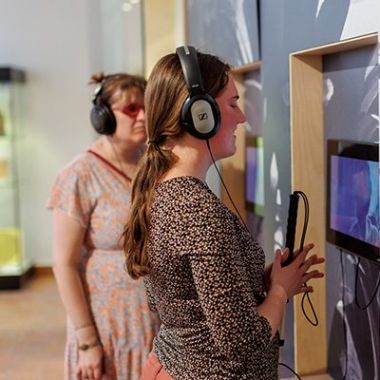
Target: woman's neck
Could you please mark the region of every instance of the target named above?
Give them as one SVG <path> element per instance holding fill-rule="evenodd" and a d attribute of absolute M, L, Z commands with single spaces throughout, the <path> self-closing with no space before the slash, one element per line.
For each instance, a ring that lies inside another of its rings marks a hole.
<path fill-rule="evenodd" d="M 177 142 L 172 149 L 173 153 L 179 158 L 171 169 L 167 172 L 162 180 L 168 179 L 181 176 L 193 176 L 205 181 L 208 170 L 212 163 L 205 141 L 198 141 L 194 144 L 192 144 L 187 141 L 182 142 Z"/>
<path fill-rule="evenodd" d="M 111 162 L 123 172 L 129 176 L 133 176 L 137 165 L 144 151 L 144 146 L 138 147 L 131 147 L 121 142 L 116 141 L 110 136 L 103 136 L 98 139 L 92 144 L 91 149 L 95 151 Z"/>

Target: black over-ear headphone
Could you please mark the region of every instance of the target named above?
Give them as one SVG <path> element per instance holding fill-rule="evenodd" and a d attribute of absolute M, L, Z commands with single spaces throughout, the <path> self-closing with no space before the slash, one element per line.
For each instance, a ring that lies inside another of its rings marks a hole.
<path fill-rule="evenodd" d="M 191 46 L 181 46 L 176 49 L 176 53 L 179 58 L 186 83 L 189 92 L 189 96 L 185 101 L 182 106 L 180 122 L 192 136 L 202 139 L 208 139 L 215 135 L 220 125 L 220 111 L 217 103 L 214 98 L 209 95 L 204 89 L 201 76 L 196 49 Z"/>
<path fill-rule="evenodd" d="M 91 123 L 97 133 L 107 135 L 111 135 L 115 133 L 116 127 L 116 120 L 114 115 L 110 107 L 101 100 L 101 95 L 106 78 L 96 89 L 92 100 L 93 104 L 90 115 Z"/>

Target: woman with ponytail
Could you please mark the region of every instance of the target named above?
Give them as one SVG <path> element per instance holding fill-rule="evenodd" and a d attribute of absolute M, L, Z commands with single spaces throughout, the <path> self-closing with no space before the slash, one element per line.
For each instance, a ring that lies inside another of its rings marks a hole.
<path fill-rule="evenodd" d="M 308 244 L 289 266 L 282 268 L 281 261 L 288 256 L 278 251 L 274 262 L 265 272 L 265 258 L 262 249 L 235 215 L 214 195 L 205 182 L 206 174 L 213 161 L 233 155 L 236 149 L 234 134 L 238 125 L 246 120 L 237 103 L 239 97 L 228 66 L 212 55 L 197 53 L 191 46 L 164 57 L 156 64 L 149 78 L 145 95 L 148 148 L 141 161 L 132 186 L 131 204 L 124 234 L 124 247 L 128 272 L 135 279 L 144 277 L 150 305 L 160 316 L 161 326 L 142 376 L 141 380 L 166 379 L 191 380 L 242 379 L 277 379 L 278 351 L 279 341 L 277 333 L 287 299 L 298 293 L 312 290 L 302 286 L 304 282 L 322 275 L 318 270 L 308 272 L 310 266 L 322 261 L 315 256 L 305 258 L 313 246 Z M 194 126 L 200 120 L 215 118 L 212 136 L 201 136 L 203 123 L 197 132 L 188 126 L 189 110 Z M 188 106 L 199 97 L 207 103 L 211 103 L 212 115 L 208 113 L 208 106 L 200 113 Z M 191 60 L 191 69 L 181 56 L 184 50 Z M 188 81 L 198 77 L 199 81 L 196 85 L 189 85 Z"/>

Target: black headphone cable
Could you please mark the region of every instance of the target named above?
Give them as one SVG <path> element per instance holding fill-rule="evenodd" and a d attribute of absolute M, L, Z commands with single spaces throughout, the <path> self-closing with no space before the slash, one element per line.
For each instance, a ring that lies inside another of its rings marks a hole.
<path fill-rule="evenodd" d="M 226 185 L 219 170 L 214 158 L 210 145 L 209 139 L 207 139 L 206 142 L 208 150 L 215 168 L 218 174 L 218 175 L 231 203 L 233 206 L 241 222 L 244 226 L 248 233 L 249 232 L 250 232 L 247 226 L 238 209 L 234 202 Z"/>
<path fill-rule="evenodd" d="M 343 252 L 341 248 L 340 251 L 340 263 L 341 267 L 342 285 L 342 310 L 343 332 L 344 336 L 345 352 L 345 365 L 342 380 L 345 380 L 347 375 L 348 361 L 348 349 L 347 334 L 347 330 L 345 312 L 345 274 L 343 262 Z"/>
<path fill-rule="evenodd" d="M 369 302 L 365 305 L 363 306 L 359 303 L 357 291 L 358 285 L 359 270 L 360 262 L 360 256 L 356 264 L 355 277 L 355 295 L 354 300 L 355 298 L 355 303 L 359 309 L 363 311 L 367 309 L 372 303 L 375 298 L 380 286 L 380 275 L 376 286 L 372 296 L 370 298 Z"/>
<path fill-rule="evenodd" d="M 319 321 L 313 304 L 309 294 L 309 292 L 304 292 L 301 301 L 301 305 L 302 311 L 305 317 L 310 324 L 315 327 L 319 325 Z M 301 252 L 303 249 L 308 225 L 309 217 L 309 204 L 308 199 L 305 193 L 301 191 L 297 191 L 294 193 L 301 196 L 304 202 L 305 207 L 305 211 L 304 224 L 302 233 L 301 238 L 299 250 Z M 308 302 L 314 318 L 314 321 L 309 317 L 305 309 L 305 300 L 307 298 Z M 307 286 L 306 281 L 304 284 L 305 288 Z"/>

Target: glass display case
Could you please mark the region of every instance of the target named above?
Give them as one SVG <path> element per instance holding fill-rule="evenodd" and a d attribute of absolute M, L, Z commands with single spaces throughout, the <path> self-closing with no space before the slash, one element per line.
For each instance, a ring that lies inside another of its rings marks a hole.
<path fill-rule="evenodd" d="M 21 228 L 20 217 L 20 205 L 19 188 L 21 179 L 19 173 L 19 162 L 21 128 L 22 100 L 24 96 L 25 78 L 25 74 L 23 71 L 8 67 L 0 67 L 0 289 L 4 289 L 19 288 L 30 275 L 32 270 L 31 262 L 23 255 L 23 232 Z"/>

